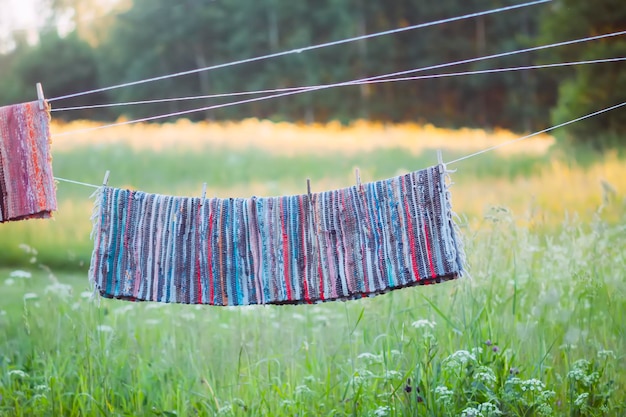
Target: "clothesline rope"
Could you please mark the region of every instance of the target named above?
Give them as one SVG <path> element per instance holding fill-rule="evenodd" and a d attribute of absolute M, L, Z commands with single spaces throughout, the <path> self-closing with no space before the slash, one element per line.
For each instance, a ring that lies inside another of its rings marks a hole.
<path fill-rule="evenodd" d="M 53 178 L 57 181 L 75 184 L 98 189 L 100 186 L 83 182 L 69 179 L 59 177 L 55 177 Z"/>
<path fill-rule="evenodd" d="M 65 99 L 131 86 L 203 72 L 248 63 L 314 50 L 382 36 L 399 33 L 426 27 L 463 20 L 476 17 L 507 11 L 549 2 L 552 0 L 537 0 L 530 2 L 487 10 L 450 18 L 443 19 L 375 33 L 348 38 L 294 49 L 241 60 L 170 74 L 96 89 L 71 94 L 48 99 L 49 102 Z"/>
<path fill-rule="evenodd" d="M 448 162 L 447 165 L 453 164 L 490 151 L 521 141 L 540 134 L 549 132 L 558 128 L 563 127 L 576 122 L 599 115 L 606 112 L 625 106 L 626 102 L 622 102 L 622 103 L 612 106 L 603 109 L 553 126 L 524 136 L 501 143 L 462 157 Z"/>
<path fill-rule="evenodd" d="M 369 80 L 355 83 L 349 85 L 357 85 L 381 83 L 410 81 L 419 80 L 474 75 L 519 71 L 537 69 L 606 63 L 625 61 L 626 57 L 611 58 L 579 61 L 573 61 L 557 63 L 488 69 L 427 75 L 376 80 Z M 114 103 L 99 104 L 69 107 L 57 108 L 50 109 L 52 112 L 56 112 L 115 107 L 150 104 L 170 102 L 187 101 L 204 99 L 221 98 L 246 95 L 269 94 L 292 91 L 297 91 L 320 87 L 320 85 L 305 86 L 236 92 L 206 95 L 167 98 Z"/>
<path fill-rule="evenodd" d="M 450 165 L 494 150 L 538 135 L 544 133 L 546 133 L 565 126 L 614 110 L 626 106 L 626 102 L 622 102 L 622 103 L 605 108 L 585 115 L 544 129 L 527 135 L 510 140 L 501 143 L 467 155 L 451 161 L 447 162 L 446 165 Z M 85 186 L 93 188 L 99 188 L 101 186 L 68 179 L 56 177 L 53 178 L 58 181 L 66 182 Z"/>
<path fill-rule="evenodd" d="M 322 85 L 295 91 L 290 91 L 272 95 L 252 98 L 233 102 L 207 106 L 137 119 L 60 133 L 52 136 L 57 137 L 87 132 L 106 128 L 156 120 L 204 111 L 213 110 L 243 104 L 261 101 L 308 92 L 343 86 L 352 85 L 368 81 L 400 76 L 420 72 L 476 62 L 494 58 L 498 58 L 563 46 L 607 38 L 626 34 L 626 31 L 619 31 L 605 34 L 582 38 L 545 45 L 538 46 L 495 54 L 439 64 L 413 69 L 395 72 L 343 82 Z"/>

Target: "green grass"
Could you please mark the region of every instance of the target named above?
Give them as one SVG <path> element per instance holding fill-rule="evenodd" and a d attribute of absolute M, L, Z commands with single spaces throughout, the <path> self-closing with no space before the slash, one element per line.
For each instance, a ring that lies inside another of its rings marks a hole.
<path fill-rule="evenodd" d="M 564 223 L 557 235 L 548 235 L 515 225 L 506 211 L 501 211 L 466 240 L 472 279 L 403 290 L 365 300 L 309 306 L 272 306 L 248 308 L 228 308 L 132 303 L 110 300 L 90 301 L 85 273 L 54 275 L 34 268 L 32 278 L 10 277 L 11 269 L 0 270 L 3 301 L 0 324 L 0 416 L 207 415 L 363 416 L 458 415 L 488 401 L 509 416 L 554 415 L 622 415 L 626 410 L 625 352 L 626 284 L 623 279 L 625 234 L 623 226 L 610 226 L 598 220 L 592 224 Z M 56 281 L 71 285 L 72 293 L 68 294 Z"/>
<path fill-rule="evenodd" d="M 601 189 L 564 189 L 546 203 L 514 203 L 512 199 L 531 200 L 513 185 L 542 179 L 551 159 L 520 155 L 504 158 L 489 154 L 465 161 L 454 176 L 453 203 L 464 219 L 463 231 L 471 278 L 431 286 L 405 289 L 370 299 L 305 306 L 272 306 L 248 308 L 203 307 L 90 299 L 86 272 L 92 245 L 89 240 L 91 204 L 89 188 L 59 183 L 60 208 L 55 220 L 0 224 L 0 287 L 4 301 L 0 305 L 0 416 L 443 416 L 524 416 L 547 415 L 580 416 L 620 416 L 626 414 L 626 282 L 623 277 L 626 264 L 625 202 L 618 195 L 607 195 L 601 212 L 593 199 L 558 218 L 546 216 L 550 203 L 572 193 L 594 195 Z M 199 195 L 202 181 L 209 182 L 209 195 L 272 195 L 305 192 L 305 177 L 311 177 L 314 191 L 353 184 L 353 167 L 360 167 L 363 182 L 391 176 L 403 170 L 417 169 L 436 163 L 435 153 L 418 156 L 394 149 L 352 155 L 277 157 L 257 149 L 236 153 L 220 148 L 202 152 L 136 153 L 128 148 L 103 147 L 97 150 L 81 149 L 54 155 L 55 175 L 98 184 L 105 169 L 112 169 L 111 186 L 130 186 L 150 192 Z M 495 189 L 498 203 L 516 207 L 476 210 L 470 203 Z M 29 279 L 15 273 L 17 268 L 33 274 Z"/>

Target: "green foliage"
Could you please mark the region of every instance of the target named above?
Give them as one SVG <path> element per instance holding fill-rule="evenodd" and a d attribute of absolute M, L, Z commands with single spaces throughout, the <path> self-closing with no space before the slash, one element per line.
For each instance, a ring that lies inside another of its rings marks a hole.
<path fill-rule="evenodd" d="M 99 416 L 103 415 L 212 416 L 443 416 L 617 416 L 626 413 L 626 377 L 623 361 L 626 345 L 623 334 L 626 306 L 623 272 L 625 236 L 622 225 L 610 225 L 599 219 L 587 225 L 565 220 L 554 232 L 518 225 L 511 211 L 499 209 L 466 241 L 473 278 L 425 287 L 409 288 L 373 298 L 343 303 L 335 302 L 309 306 L 261 306 L 245 308 L 226 308 L 127 302 L 104 299 L 95 304 L 88 299 L 92 294 L 85 274 L 56 274 L 39 268 L 37 256 L 27 270 L 0 269 L 0 281 L 5 301 L 0 309 L 0 413 L 4 416 Z"/>
<path fill-rule="evenodd" d="M 568 70 L 558 71 L 561 76 L 559 89 L 558 102 L 552 113 L 552 122 L 556 124 L 626 101 L 626 74 L 623 63 L 607 63 L 603 64 L 580 66 Z M 590 2 L 582 2 L 574 0 L 556 0 L 543 19 L 543 39 L 553 42 L 626 30 L 626 11 L 621 0 L 601 0 Z M 597 150 L 623 145 L 626 138 L 626 125 L 622 110 L 617 110 L 565 127 L 556 134 L 567 143 L 586 144 Z M 580 45 L 554 49 L 544 53 L 545 57 L 555 61 L 586 60 L 626 56 L 626 41 L 622 35 Z"/>
<path fill-rule="evenodd" d="M 48 96 L 61 95 L 91 88 L 95 84 L 106 86 L 254 57 L 514 4 L 512 0 L 458 2 L 449 0 L 417 4 L 411 1 L 373 2 L 358 0 L 289 1 L 285 0 L 229 1 L 189 0 L 174 3 L 164 0 L 134 0 L 128 10 L 115 14 L 105 34 L 93 40 L 99 31 L 88 32 L 91 50 L 76 42 L 76 33 L 54 44 L 46 40 L 51 34 L 42 34 L 42 47 L 20 47 L 16 53 L 19 57 L 32 48 L 37 57 L 29 60 L 30 67 L 46 74 L 36 74 L 44 84 Z M 537 34 L 541 6 L 534 7 L 441 25 L 205 72 L 110 91 L 103 95 L 58 102 L 63 107 L 83 103 L 113 102 L 222 93 L 334 83 L 518 49 L 532 43 Z M 214 110 L 188 114 L 191 119 L 239 119 L 252 117 L 305 122 L 337 120 L 345 123 L 358 118 L 385 121 L 422 121 L 448 127 L 470 126 L 497 127 L 528 130 L 544 127 L 549 123 L 545 104 L 554 101 L 555 83 L 546 78 L 544 71 L 520 72 L 342 87 Z M 54 117 L 137 118 L 193 109 L 248 97 L 232 97 L 224 100 L 184 101 L 96 110 L 91 112 L 57 113 Z M 32 96 L 32 76 L 24 77 L 17 66 L 12 66 L 8 76 L 19 84 L 16 94 L 5 88 L 4 103 Z M 531 57 L 519 55 L 506 60 L 451 67 L 450 71 L 482 69 L 497 66 L 531 64 Z M 67 12 L 68 2 L 53 2 L 59 16 Z M 50 49 L 60 51 L 61 57 L 50 66 Z M 0 55 L 0 69 L 12 58 Z M 79 24 L 80 33 L 85 33 L 85 24 Z"/>
<path fill-rule="evenodd" d="M 42 81 L 48 97 L 227 63 L 234 61 L 519 3 L 513 0 L 475 1 L 442 0 L 417 4 L 408 0 L 389 2 L 369 2 L 362 0 L 289 1 L 285 0 L 230 1 L 188 0 L 173 3 L 165 0 L 134 0 L 126 10 L 113 12 L 91 29 L 83 22 L 77 22 L 77 31 L 63 38 L 52 32 L 40 33 L 41 43 L 31 47 L 16 34 L 17 49 L 0 57 L 0 104 L 6 104 L 34 98 L 34 83 Z M 182 76 L 57 102 L 61 107 L 101 103 L 202 95 L 335 83 L 467 59 L 625 29 L 626 13 L 621 0 L 578 1 L 556 0 L 545 4 L 265 60 Z M 360 118 L 390 122 L 407 121 L 427 122 L 446 127 L 501 127 L 521 131 L 539 130 L 626 100 L 626 73 L 621 62 L 556 69 L 532 70 L 335 88 L 188 114 L 190 119 L 238 120 L 253 117 L 282 121 L 326 122 L 333 119 L 345 123 Z M 432 71 L 447 72 L 625 56 L 626 41 L 620 36 L 597 41 L 546 50 L 539 55 L 524 54 Z M 599 151 L 623 142 L 626 131 L 622 109 L 571 125 L 557 132 L 566 144 L 587 143 Z M 56 113 L 55 118 L 115 119 L 148 117 L 247 99 L 249 95 L 218 99 L 184 101 Z M 52 16 L 59 18 L 74 9 L 78 18 L 87 8 L 68 1 L 54 1 Z"/>
<path fill-rule="evenodd" d="M 40 81 L 44 87 L 44 92 L 47 97 L 55 97 L 72 92 L 83 91 L 95 88 L 98 81 L 98 71 L 93 48 L 73 33 L 62 39 L 55 31 L 41 33 L 40 43 L 33 47 L 26 46 L 7 57 L 0 56 L 0 63 L 4 63 L 14 77 L 2 77 L 2 82 L 6 84 L 8 88 L 0 91 L 0 104 L 8 104 L 36 99 L 35 84 Z M 92 111 L 79 111 L 72 115 L 65 113 L 57 113 L 54 117 L 62 119 L 72 117 L 99 119 L 103 117 Z M 64 106 L 77 106 L 103 99 L 97 94 L 91 97 L 81 97 L 64 101 Z"/>

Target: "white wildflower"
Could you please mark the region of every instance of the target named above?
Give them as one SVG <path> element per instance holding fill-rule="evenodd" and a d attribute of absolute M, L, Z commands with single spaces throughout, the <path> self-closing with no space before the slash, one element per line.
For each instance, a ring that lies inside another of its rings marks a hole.
<path fill-rule="evenodd" d="M 26 244 L 19 244 L 18 247 L 25 252 L 29 254 L 37 255 L 37 250 Z"/>
<path fill-rule="evenodd" d="M 512 378 L 508 378 L 505 382 L 505 385 L 511 388 L 511 387 L 520 385 L 521 381 L 522 381 L 520 378 L 516 377 L 510 377 Z"/>
<path fill-rule="evenodd" d="M 307 340 L 303 340 L 302 342 L 301 349 L 305 351 L 306 352 L 308 352 L 310 348 L 310 345 L 308 341 Z"/>
<path fill-rule="evenodd" d="M 80 293 L 80 298 L 85 299 L 91 298 L 94 293 L 91 291 L 84 291 Z"/>
<path fill-rule="evenodd" d="M 29 271 L 17 270 L 13 270 L 9 275 L 10 277 L 15 278 L 20 278 L 29 279 L 32 277 L 32 273 L 28 272 Z"/>
<path fill-rule="evenodd" d="M 156 325 L 161 323 L 161 320 L 157 319 L 146 319 L 145 322 L 145 324 L 150 325 Z"/>
<path fill-rule="evenodd" d="M 365 352 L 358 355 L 357 358 L 365 361 L 371 364 L 372 363 L 378 363 L 382 362 L 382 358 L 380 355 L 376 355 L 368 352 Z"/>
<path fill-rule="evenodd" d="M 107 333 L 113 332 L 113 328 L 111 326 L 107 325 L 99 325 L 95 328 L 100 332 Z"/>
<path fill-rule="evenodd" d="M 472 354 L 466 350 L 458 350 L 443 360 L 444 368 L 457 371 L 466 365 L 471 362 L 476 362 L 476 357 Z"/>
<path fill-rule="evenodd" d="M 301 395 L 308 394 L 312 393 L 311 389 L 308 386 L 304 385 L 298 385 L 295 389 L 295 394 L 297 395 Z"/>
<path fill-rule="evenodd" d="M 490 402 L 486 402 L 481 404 L 478 406 L 478 411 L 485 417 L 493 417 L 502 415 L 502 413 L 495 404 L 494 404 Z"/>
<path fill-rule="evenodd" d="M 298 321 L 302 321 L 306 320 L 306 317 L 301 314 L 297 313 L 294 313 L 292 316 L 293 319 Z"/>
<path fill-rule="evenodd" d="M 599 381 L 600 376 L 598 372 L 594 371 L 595 372 L 588 373 L 591 368 L 591 364 L 588 360 L 584 359 L 580 359 L 572 365 L 572 369 L 567 374 L 569 378 L 574 380 L 580 383 L 584 386 L 588 387 Z"/>
<path fill-rule="evenodd" d="M 0 310 L 0 316 L 6 316 L 7 314 L 8 313 L 4 310 Z"/>
<path fill-rule="evenodd" d="M 233 411 L 232 405 L 230 403 L 226 403 L 225 405 L 219 408 L 217 414 L 220 415 L 224 415 L 232 413 Z"/>
<path fill-rule="evenodd" d="M 538 404 L 536 409 L 537 415 L 542 416 L 549 417 L 554 415 L 553 411 L 550 405 L 549 405 L 545 403 L 541 403 L 539 404 Z"/>
<path fill-rule="evenodd" d="M 68 298 L 72 293 L 72 286 L 58 282 L 53 283 L 55 284 L 48 285 L 45 289 L 45 294 L 52 294 L 57 296 L 61 298 Z"/>
<path fill-rule="evenodd" d="M 579 395 L 578 395 L 574 402 L 575 405 L 580 408 L 585 407 L 588 400 L 589 394 L 590 393 L 585 392 Z"/>
<path fill-rule="evenodd" d="M 8 372 L 8 376 L 15 376 L 13 375 L 23 378 L 30 376 L 25 372 L 21 370 L 17 369 L 16 370 L 12 370 Z"/>
<path fill-rule="evenodd" d="M 607 358 L 615 359 L 615 355 L 613 351 L 611 350 L 601 350 L 597 352 L 597 356 L 600 358 L 602 358 L 609 359 Z"/>
<path fill-rule="evenodd" d="M 519 385 L 522 391 L 536 392 L 540 392 L 544 390 L 545 389 L 545 385 L 542 381 L 535 379 L 530 379 L 528 380 L 521 380 Z"/>
<path fill-rule="evenodd" d="M 483 353 L 483 348 L 481 347 L 475 347 L 471 349 L 471 351 L 472 355 L 477 356 L 478 356 Z"/>
<path fill-rule="evenodd" d="M 591 362 L 585 359 L 580 359 L 575 362 L 574 363 L 572 366 L 573 369 L 577 369 L 585 371 L 591 366 Z"/>
<path fill-rule="evenodd" d="M 547 402 L 551 399 L 555 397 L 556 395 L 555 391 L 550 390 L 546 390 L 544 391 L 543 391 L 539 394 L 538 399 L 539 402 Z"/>
<path fill-rule="evenodd" d="M 399 372 L 395 370 L 385 370 L 385 372 L 383 376 L 385 380 L 393 380 L 402 376 L 402 373 Z"/>
<path fill-rule="evenodd" d="M 476 408 L 472 407 L 466 407 L 461 413 L 461 417 L 484 417 L 482 413 Z"/>
<path fill-rule="evenodd" d="M 413 328 L 425 328 L 427 327 L 433 330 L 436 324 L 434 321 L 432 321 L 425 319 L 420 319 L 412 323 Z"/>
<path fill-rule="evenodd" d="M 566 343 L 572 344 L 580 341 L 583 336 L 584 336 L 583 332 L 579 329 L 575 327 L 569 327 L 564 336 L 564 339 Z"/>
<path fill-rule="evenodd" d="M 584 385 L 588 387 L 592 386 L 593 385 L 598 382 L 600 378 L 599 373 L 595 371 L 585 377 L 583 381 Z"/>
<path fill-rule="evenodd" d="M 307 375 L 309 376 L 304 377 L 304 381 L 308 383 L 314 383 L 318 382 L 318 380 L 315 376 L 311 375 Z"/>
<path fill-rule="evenodd" d="M 373 413 L 375 417 L 384 417 L 388 416 L 390 411 L 390 407 L 388 406 L 379 406 Z"/>
<path fill-rule="evenodd" d="M 453 395 L 454 392 L 451 390 L 446 386 L 437 386 L 434 390 L 435 394 L 439 396 L 446 396 Z"/>
<path fill-rule="evenodd" d="M 358 385 L 362 384 L 364 382 L 369 378 L 371 378 L 375 375 L 373 373 L 366 369 L 359 369 L 357 370 L 356 370 L 352 378 L 352 380 L 353 384 Z"/>
<path fill-rule="evenodd" d="M 496 383 L 496 377 L 494 372 L 490 367 L 480 366 L 474 375 L 474 380 L 481 382 L 486 386 L 491 387 Z"/>
<path fill-rule="evenodd" d="M 130 311 L 134 309 L 135 305 L 136 304 L 128 303 L 121 307 L 114 310 L 113 311 L 114 314 L 117 315 L 123 315 Z"/>
<path fill-rule="evenodd" d="M 5 279 L 4 283 L 6 284 L 4 285 L 10 286 L 14 284 L 15 282 L 15 280 L 11 278 L 6 278 L 8 279 Z"/>
<path fill-rule="evenodd" d="M 47 385 L 43 384 L 44 385 L 37 385 L 34 387 L 35 391 L 46 392 L 50 391 L 50 389 Z"/>
<path fill-rule="evenodd" d="M 23 299 L 24 301 L 29 300 L 37 299 L 38 297 L 39 296 L 35 293 L 25 293 L 23 297 Z"/>
<path fill-rule="evenodd" d="M 439 404 L 445 408 L 452 406 L 454 391 L 445 386 L 437 386 L 434 390 L 436 399 L 435 401 Z"/>

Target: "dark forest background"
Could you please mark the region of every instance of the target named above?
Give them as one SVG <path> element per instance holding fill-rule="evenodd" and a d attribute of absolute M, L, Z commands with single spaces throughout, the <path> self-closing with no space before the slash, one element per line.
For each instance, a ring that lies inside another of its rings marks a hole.
<path fill-rule="evenodd" d="M 181 0 L 122 0 L 93 18 L 97 0 L 39 0 L 47 22 L 39 31 L 39 43 L 27 42 L 26 31 L 12 30 L 5 39 L 0 61 L 0 105 L 35 99 L 35 82 L 42 82 L 47 97 L 56 97 L 70 93 L 247 58 L 524 2 L 505 0 L 377 0 Z M 61 107 L 333 83 L 617 31 L 626 30 L 626 7 L 623 0 L 554 0 L 548 3 L 490 15 L 257 62 L 54 102 L 53 107 Z M 569 67 L 344 87 L 187 115 L 191 119 L 235 120 L 252 117 L 301 122 L 351 121 L 358 118 L 387 122 L 426 122 L 445 127 L 505 128 L 520 132 L 536 130 L 626 101 L 626 62 Z M 415 74 L 419 75 L 626 56 L 626 35 L 607 39 Z M 234 98 L 177 102 L 53 113 L 55 118 L 109 120 L 146 117 L 241 99 Z M 620 109 L 561 130 L 562 137 L 600 147 L 626 139 L 626 110 Z M 72 30 L 59 35 L 58 22 L 71 16 Z"/>

